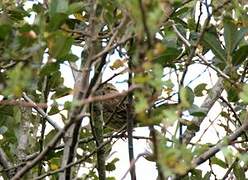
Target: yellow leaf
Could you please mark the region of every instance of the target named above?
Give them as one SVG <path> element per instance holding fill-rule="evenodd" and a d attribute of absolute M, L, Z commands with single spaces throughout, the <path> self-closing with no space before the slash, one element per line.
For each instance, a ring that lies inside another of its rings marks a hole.
<path fill-rule="evenodd" d="M 50 170 L 55 170 L 59 169 L 59 166 L 56 164 L 50 164 Z"/>

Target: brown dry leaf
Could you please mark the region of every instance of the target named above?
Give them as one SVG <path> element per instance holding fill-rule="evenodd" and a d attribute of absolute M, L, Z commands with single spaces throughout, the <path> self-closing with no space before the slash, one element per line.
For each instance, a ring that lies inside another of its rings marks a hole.
<path fill-rule="evenodd" d="M 109 67 L 113 70 L 115 70 L 125 66 L 125 60 L 118 59 L 114 61 L 114 63 Z"/>

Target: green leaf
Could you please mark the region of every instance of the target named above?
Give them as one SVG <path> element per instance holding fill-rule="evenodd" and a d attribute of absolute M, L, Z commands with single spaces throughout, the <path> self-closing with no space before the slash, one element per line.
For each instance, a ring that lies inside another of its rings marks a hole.
<path fill-rule="evenodd" d="M 173 14 L 174 17 L 177 17 L 181 15 L 181 16 L 185 16 L 184 15 L 189 13 L 189 7 L 183 7 L 181 8 L 174 13 Z"/>
<path fill-rule="evenodd" d="M 226 89 L 227 93 L 227 98 L 229 102 L 235 102 L 239 101 L 239 90 L 238 92 L 237 88 L 233 87 L 229 87 L 229 89 Z"/>
<path fill-rule="evenodd" d="M 51 0 L 48 7 L 49 7 L 49 15 L 52 17 L 54 14 L 59 13 L 66 13 L 68 9 L 68 0 Z"/>
<path fill-rule="evenodd" d="M 155 58 L 155 62 L 158 63 L 164 67 L 170 65 L 171 65 L 172 61 L 175 60 L 176 60 L 176 58 L 180 55 L 181 51 L 181 49 L 179 49 L 171 47 L 167 47 L 165 51 L 160 56 Z"/>
<path fill-rule="evenodd" d="M 27 86 L 30 90 L 32 76 L 32 72 L 30 71 L 33 69 L 28 69 L 30 68 L 24 66 L 24 65 L 20 63 L 17 65 L 11 70 L 7 72 L 9 78 L 7 82 L 7 88 L 4 89 L 4 94 L 12 96 L 15 96 L 20 97 L 22 94 L 23 90 L 27 88 Z"/>
<path fill-rule="evenodd" d="M 0 114 L 2 115 L 3 114 L 9 116 L 13 116 L 14 111 L 13 106 L 2 105 L 1 107 L 0 105 Z"/>
<path fill-rule="evenodd" d="M 214 156 L 214 157 L 211 158 L 211 163 L 214 164 L 218 165 L 223 168 L 226 169 L 224 168 L 228 168 L 227 162 L 226 164 L 223 160 L 222 160 Z"/>
<path fill-rule="evenodd" d="M 48 115 L 53 115 L 59 113 L 60 111 L 58 108 L 59 106 L 57 102 L 55 100 L 51 106 L 51 108 L 49 112 L 48 111 Z"/>
<path fill-rule="evenodd" d="M 247 84 L 243 86 L 243 89 L 241 93 L 240 92 L 240 97 L 243 101 L 244 103 L 248 104 L 248 85 Z"/>
<path fill-rule="evenodd" d="M 67 14 L 73 14 L 79 12 L 80 12 L 85 9 L 85 2 L 74 2 L 76 3 L 71 3 L 68 8 Z"/>
<path fill-rule="evenodd" d="M 189 178 L 189 180 L 194 179 L 202 179 L 202 171 L 198 169 L 194 169 L 190 172 L 192 173 L 192 177 Z"/>
<path fill-rule="evenodd" d="M 50 75 L 55 72 L 59 70 L 59 66 L 60 67 L 58 63 L 49 63 L 45 64 L 45 66 L 41 69 L 40 74 L 41 76 L 45 76 Z"/>
<path fill-rule="evenodd" d="M 109 171 L 114 171 L 116 168 L 115 164 L 111 162 L 109 163 L 107 163 L 106 166 L 106 170 Z"/>
<path fill-rule="evenodd" d="M 234 174 L 237 180 L 246 180 L 246 176 L 245 173 L 244 168 L 241 167 L 238 161 L 236 162 L 235 163 L 233 169 Z"/>
<path fill-rule="evenodd" d="M 240 30 L 236 32 L 235 36 L 234 34 L 235 39 L 234 37 L 233 47 L 236 48 L 240 42 L 248 32 L 248 28 L 247 28 L 242 27 L 241 29 L 240 27 Z"/>
<path fill-rule="evenodd" d="M 234 22 L 234 20 L 229 17 L 226 17 L 224 20 L 224 36 L 225 44 L 227 51 L 227 53 L 231 55 L 232 53 L 237 47 L 240 42 L 244 37 L 247 33 L 248 32 L 248 28 L 242 28 L 239 30 L 238 31 L 237 26 Z"/>
<path fill-rule="evenodd" d="M 106 180 L 116 180 L 116 178 L 114 177 L 107 177 Z"/>
<path fill-rule="evenodd" d="M 53 94 L 51 98 L 52 99 L 54 99 L 63 97 L 69 95 L 72 90 L 71 88 L 65 87 L 60 87 L 56 88 L 56 90 L 55 94 Z"/>
<path fill-rule="evenodd" d="M 189 110 L 190 115 L 199 117 L 203 117 L 206 116 L 206 111 L 205 113 L 204 109 L 202 109 L 196 105 L 193 104 Z"/>
<path fill-rule="evenodd" d="M 5 25 L 0 25 L 0 40 L 4 40 L 5 39 L 10 35 L 12 28 L 10 25 L 4 24 Z"/>
<path fill-rule="evenodd" d="M 236 37 L 235 38 L 236 31 L 237 33 L 237 28 L 233 22 L 234 21 L 230 18 L 226 17 L 225 19 L 224 17 L 224 37 L 226 50 L 227 54 L 231 54 L 235 47 L 234 41 Z"/>
<path fill-rule="evenodd" d="M 62 62 L 66 60 L 67 61 L 74 62 L 78 60 L 79 58 L 79 57 L 73 54 L 68 54 L 64 56 L 62 60 L 61 59 L 58 59 L 60 63 L 62 61 Z"/>
<path fill-rule="evenodd" d="M 45 141 L 45 144 L 48 144 L 54 137 L 57 133 L 57 131 L 53 129 L 54 130 L 52 130 L 46 135 L 45 139 L 44 143 Z M 52 150 L 52 152 L 53 152 L 53 151 Z"/>
<path fill-rule="evenodd" d="M 208 172 L 204 175 L 203 180 L 209 180 L 211 176 L 211 172 Z"/>
<path fill-rule="evenodd" d="M 203 37 L 203 40 L 212 51 L 216 57 L 218 57 L 220 60 L 225 62 L 226 61 L 226 57 L 225 52 L 221 45 L 221 44 L 217 35 L 211 32 L 206 32 Z"/>
<path fill-rule="evenodd" d="M 66 101 L 64 104 L 64 109 L 69 111 L 70 109 L 71 111 L 72 105 L 71 101 Z"/>
<path fill-rule="evenodd" d="M 49 50 L 49 53 L 55 58 L 59 58 L 57 59 L 63 58 L 68 54 L 71 49 L 72 44 L 73 42 L 73 38 L 65 35 L 61 32 L 60 31 L 55 33 L 50 34 L 50 35 L 47 39 L 48 46 Z"/>
<path fill-rule="evenodd" d="M 48 25 L 48 29 L 50 32 L 55 31 L 60 28 L 61 25 L 65 22 L 68 17 L 68 15 L 64 13 L 55 13 L 51 18 L 51 19 Z"/>
<path fill-rule="evenodd" d="M 55 91 L 62 86 L 63 86 L 64 79 L 61 77 L 61 72 L 59 71 L 55 71 L 57 72 L 54 72 L 50 78 L 48 80 L 48 85 L 51 89 L 52 91 L 56 90 Z"/>
<path fill-rule="evenodd" d="M 182 87 L 180 90 L 180 98 L 182 107 L 188 108 L 193 105 L 194 99 L 194 94 L 192 90 L 192 89 L 187 86 L 188 87 Z"/>
<path fill-rule="evenodd" d="M 199 84 L 194 88 L 194 92 L 195 96 L 200 97 L 204 95 L 203 92 L 204 90 L 208 90 L 206 88 L 207 84 L 206 83 L 202 83 L 200 84 Z"/>
<path fill-rule="evenodd" d="M 196 145 L 193 153 L 194 156 L 198 156 L 202 154 L 208 150 L 210 149 L 208 148 L 210 148 L 208 144 L 204 144 L 202 145 Z"/>
<path fill-rule="evenodd" d="M 25 18 L 23 17 L 29 16 L 29 13 L 23 9 L 24 8 L 20 6 L 18 7 L 17 7 L 14 9 L 10 11 L 9 10 L 9 14 L 11 18 L 12 19 L 18 20 L 22 20 Z"/>
<path fill-rule="evenodd" d="M 162 115 L 163 115 L 161 119 L 163 120 L 163 123 L 170 126 L 171 125 L 177 120 L 178 120 L 179 117 L 177 111 L 176 107 L 172 108 L 174 107 L 163 110 Z M 157 116 L 155 119 L 158 118 Z"/>
<path fill-rule="evenodd" d="M 141 93 L 137 93 L 139 92 L 135 93 L 135 95 L 137 98 L 137 102 L 135 104 L 135 111 L 136 113 L 140 113 L 146 110 L 148 106 L 148 104 L 147 100 L 143 94 Z"/>
<path fill-rule="evenodd" d="M 17 108 L 13 108 L 13 117 L 15 122 L 18 123 L 20 122 L 22 117 L 22 113 L 19 107 L 15 107 Z"/>
<path fill-rule="evenodd" d="M 241 65 L 245 60 L 248 56 L 248 45 L 243 45 L 245 46 L 242 46 L 231 55 L 233 55 L 232 58 L 232 63 L 235 65 Z"/>
<path fill-rule="evenodd" d="M 151 74 L 152 74 L 152 80 L 148 81 L 148 83 L 158 91 L 160 91 L 162 89 L 163 83 L 163 79 L 162 81 L 163 75 L 163 67 L 159 64 L 155 63 L 157 64 L 153 64 L 155 65 L 153 66 Z"/>
<path fill-rule="evenodd" d="M 192 158 L 192 152 L 183 145 L 178 146 L 174 148 L 170 147 L 165 147 L 165 145 L 163 141 L 161 141 L 158 148 L 160 159 L 159 157 L 159 162 L 164 173 L 165 173 L 165 177 L 166 176 L 173 174 L 176 174 L 183 175 L 190 169 L 190 165 Z"/>
<path fill-rule="evenodd" d="M 164 83 L 163 83 L 165 87 L 172 89 L 174 86 L 174 85 L 171 79 L 167 79 L 169 80 L 164 81 Z"/>
<path fill-rule="evenodd" d="M 49 151 L 49 152 L 45 158 L 45 160 L 49 161 L 50 160 L 54 158 L 56 159 L 61 157 L 63 154 L 63 150 L 57 150 L 59 151 L 55 150 L 57 151 Z M 53 132 L 49 132 L 48 135 L 51 136 L 54 134 L 54 130 L 51 131 Z"/>

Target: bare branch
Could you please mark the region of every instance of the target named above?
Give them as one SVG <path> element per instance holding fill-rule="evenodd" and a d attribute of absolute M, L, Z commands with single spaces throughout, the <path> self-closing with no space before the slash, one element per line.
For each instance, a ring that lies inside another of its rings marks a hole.
<path fill-rule="evenodd" d="M 1 147 L 0 150 L 0 162 L 1 166 L 5 169 L 9 169 L 13 166 L 12 164 L 8 159 L 6 154 L 5 153 Z M 16 173 L 12 170 L 7 170 L 7 176 L 10 178 Z"/>
<path fill-rule="evenodd" d="M 55 147 L 58 142 L 63 136 L 64 134 L 71 126 L 73 124 L 80 120 L 81 119 L 71 119 L 64 127 L 64 128 L 59 130 L 59 131 L 55 136 L 48 144 L 38 156 L 31 161 L 26 164 L 23 168 L 18 171 L 12 179 L 13 180 L 18 180 L 28 171 L 34 166 L 42 160 L 47 153 Z M 87 108 L 87 105 L 85 105 L 82 111 L 85 112 Z"/>
<path fill-rule="evenodd" d="M 240 137 L 242 133 L 246 132 L 248 129 L 248 120 L 246 120 L 246 121 L 241 127 L 237 129 L 229 136 L 227 136 L 223 138 L 222 142 L 218 143 L 218 144 L 211 148 L 201 155 L 193 160 L 192 162 L 193 166 L 193 168 L 201 164 L 213 156 L 218 152 L 224 147 L 231 144 L 231 143 L 239 137 Z"/>
<path fill-rule="evenodd" d="M 43 110 L 43 109 L 36 105 L 31 99 L 31 98 L 28 97 L 26 93 L 23 93 L 23 97 L 28 103 L 32 104 L 32 107 L 41 115 L 42 115 L 43 118 L 47 119 L 47 120 L 55 129 L 59 130 L 63 129 L 56 123 L 56 121 L 50 118 Z"/>
<path fill-rule="evenodd" d="M 105 146 L 112 141 L 113 137 L 111 136 L 109 140 L 106 141 L 101 144 L 93 151 L 89 154 L 82 158 L 77 160 L 76 162 L 72 162 L 61 168 L 54 171 L 49 172 L 45 174 L 44 174 L 41 176 L 35 178 L 36 180 L 38 179 L 42 179 L 47 176 L 57 173 L 65 171 L 66 169 L 81 163 L 88 159 L 89 158 L 93 155 L 100 149 Z M 118 137 L 118 133 L 122 132 L 125 127 L 122 128 L 116 133 Z M 119 136 L 118 138 L 120 138 Z"/>
<path fill-rule="evenodd" d="M 38 103 L 35 105 L 32 103 L 26 102 L 22 100 L 1 100 L 0 103 L 0 105 L 10 105 L 23 107 L 27 107 L 32 108 L 37 106 L 41 108 L 46 108 L 47 106 L 47 104 L 43 103 Z"/>
<path fill-rule="evenodd" d="M 133 167 L 134 165 L 135 167 L 135 163 L 139 160 L 139 158 L 144 156 L 145 154 L 146 156 L 146 153 L 142 153 L 140 154 L 136 157 L 137 158 L 133 160 L 130 165 L 128 169 L 125 173 L 121 179 L 122 180 L 124 180 L 129 172 Z"/>
<path fill-rule="evenodd" d="M 26 151 L 28 146 L 29 140 L 30 126 L 30 122 L 31 118 L 30 117 L 32 112 L 31 109 L 30 109 L 23 107 L 21 109 L 22 116 L 21 114 L 21 120 L 19 128 L 18 137 L 18 141 L 17 152 L 16 154 L 19 161 L 24 158 L 26 157 Z"/>
<path fill-rule="evenodd" d="M 223 79 L 221 76 L 213 87 L 212 87 L 204 101 L 200 107 L 204 112 L 207 115 L 210 110 L 213 106 L 216 101 L 220 96 L 224 88 L 223 85 Z M 189 129 L 188 127 L 185 132 L 184 132 L 182 136 L 183 138 L 183 142 L 187 144 L 188 144 L 195 135 L 195 134 L 199 129 L 202 122 L 205 118 L 204 116 L 202 117 L 197 117 L 193 118 L 192 122 L 193 122 L 195 126 L 199 128 Z"/>

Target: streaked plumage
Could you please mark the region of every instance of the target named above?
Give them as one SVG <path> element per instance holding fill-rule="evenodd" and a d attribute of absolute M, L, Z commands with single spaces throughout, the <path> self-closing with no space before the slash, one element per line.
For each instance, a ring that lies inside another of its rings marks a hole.
<path fill-rule="evenodd" d="M 126 97 L 117 97 L 107 100 L 101 102 L 103 110 L 103 118 L 105 126 L 116 130 L 121 128 L 126 125 L 127 119 L 127 102 Z M 118 93 L 118 91 L 114 85 L 109 83 L 106 83 L 96 91 L 95 95 L 100 96 L 98 95 L 102 95 L 113 94 Z M 96 114 L 100 115 L 100 112 L 99 107 L 95 106 L 94 107 L 94 112 L 96 112 Z"/>

